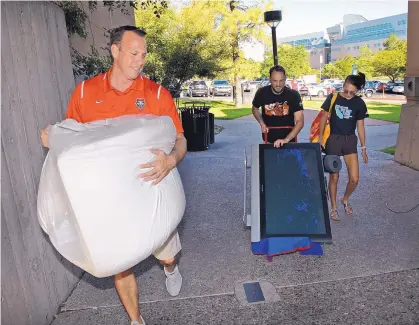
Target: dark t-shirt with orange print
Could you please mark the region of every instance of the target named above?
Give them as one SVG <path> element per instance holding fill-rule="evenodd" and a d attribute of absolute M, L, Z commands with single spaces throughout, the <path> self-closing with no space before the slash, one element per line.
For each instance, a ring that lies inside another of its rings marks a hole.
<path fill-rule="evenodd" d="M 301 98 L 298 92 L 287 87 L 286 86 L 281 94 L 274 94 L 272 91 L 271 86 L 267 86 L 259 89 L 256 93 L 252 103 L 255 108 L 262 108 L 262 118 L 267 127 L 284 126 L 294 127 L 295 125 L 294 113 L 298 111 L 303 110 L 303 106 Z M 268 134 L 268 142 L 272 143 L 278 139 L 284 139 L 292 129 L 271 129 Z"/>

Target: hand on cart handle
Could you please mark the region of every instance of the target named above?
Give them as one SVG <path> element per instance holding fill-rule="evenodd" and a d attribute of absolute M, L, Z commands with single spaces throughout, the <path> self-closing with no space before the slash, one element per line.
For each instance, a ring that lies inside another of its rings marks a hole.
<path fill-rule="evenodd" d="M 269 132 L 269 128 L 263 123 L 260 124 L 262 133 L 267 133 Z"/>
<path fill-rule="evenodd" d="M 284 144 L 288 143 L 292 140 L 287 139 L 289 138 L 287 137 L 284 139 L 279 139 L 274 142 L 274 147 L 280 147 Z M 268 128 L 265 124 L 261 125 L 262 131 L 264 135 L 264 141 L 266 145 L 268 142 L 268 133 L 269 129 Z M 271 129 L 291 129 L 292 131 L 293 127 L 291 126 L 275 126 L 273 127 L 269 127 Z M 267 131 L 265 132 L 263 132 L 263 126 L 264 126 Z M 295 143 L 297 143 L 297 137 L 295 137 Z"/>
<path fill-rule="evenodd" d="M 279 139 L 274 142 L 274 147 L 278 148 L 281 147 L 285 144 L 289 142 L 290 141 L 286 138 L 284 139 Z"/>

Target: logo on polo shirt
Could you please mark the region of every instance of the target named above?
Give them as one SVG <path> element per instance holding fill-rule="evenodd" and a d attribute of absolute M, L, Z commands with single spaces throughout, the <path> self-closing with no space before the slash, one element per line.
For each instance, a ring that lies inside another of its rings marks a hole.
<path fill-rule="evenodd" d="M 139 110 L 140 108 L 140 110 L 144 107 L 145 103 L 145 99 L 141 98 L 137 98 L 135 102 L 135 103 Z"/>

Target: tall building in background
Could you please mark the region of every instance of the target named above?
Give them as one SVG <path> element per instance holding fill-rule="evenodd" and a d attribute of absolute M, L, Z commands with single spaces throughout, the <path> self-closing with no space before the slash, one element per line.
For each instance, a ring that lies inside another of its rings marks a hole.
<path fill-rule="evenodd" d="M 397 35 L 400 39 L 407 40 L 407 13 L 374 20 L 344 26 L 344 33 L 342 39 L 332 42 L 331 62 L 344 58 L 347 54 L 356 57 L 360 55 L 360 49 L 364 46 L 369 47 L 373 53 L 383 49 L 383 44 L 388 37 L 393 34 Z"/>
<path fill-rule="evenodd" d="M 312 68 L 318 69 L 326 64 L 344 58 L 347 54 L 356 57 L 360 55 L 360 49 L 365 45 L 369 47 L 373 53 L 383 49 L 383 43 L 390 35 L 395 34 L 401 39 L 407 40 L 407 13 L 368 21 L 364 16 L 353 14 L 345 15 L 341 23 L 335 25 L 327 28 L 323 31 L 288 37 L 279 39 L 279 43 L 288 44 L 295 46 L 299 45 L 303 45 L 310 54 L 310 64 Z"/>

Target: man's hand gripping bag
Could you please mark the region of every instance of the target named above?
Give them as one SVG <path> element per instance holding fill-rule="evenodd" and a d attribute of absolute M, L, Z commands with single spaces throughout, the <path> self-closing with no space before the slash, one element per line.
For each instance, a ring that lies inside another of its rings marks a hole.
<path fill-rule="evenodd" d="M 50 150 L 43 165 L 38 194 L 38 219 L 43 230 L 48 234 L 53 245 L 61 255 L 84 270 L 97 277 L 104 277 L 113 275 L 128 269 L 146 258 L 162 246 L 181 221 L 185 208 L 185 194 L 178 170 L 174 168 L 159 184 L 154 185 L 139 178 L 140 173 L 147 171 L 138 167 L 142 164 L 151 161 L 155 158 L 149 149 L 158 149 L 170 154 L 175 142 L 176 131 L 170 117 L 160 117 L 144 116 L 127 116 L 84 124 L 80 124 L 73 120 L 66 120 L 52 127 L 49 134 L 49 142 Z"/>

